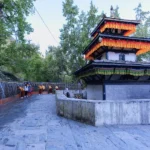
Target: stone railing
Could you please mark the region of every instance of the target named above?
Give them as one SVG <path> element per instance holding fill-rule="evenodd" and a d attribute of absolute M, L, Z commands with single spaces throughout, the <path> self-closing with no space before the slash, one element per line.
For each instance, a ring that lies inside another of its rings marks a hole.
<path fill-rule="evenodd" d="M 150 100 L 119 100 L 104 100 L 106 101 L 100 100 L 87 100 L 71 98 L 67 98 L 63 93 L 62 91 L 57 91 L 56 96 L 56 102 L 57 114 L 64 117 L 82 122 L 83 122 L 97 126 L 105 125 L 118 125 L 129 124 L 127 125 L 136 124 L 150 124 Z"/>
<path fill-rule="evenodd" d="M 85 100 L 82 99 L 68 98 L 63 94 L 63 91 L 57 91 L 56 98 L 56 105 L 57 113 L 58 115 L 63 116 L 70 119 L 77 120 L 83 122 L 87 122 L 85 123 L 93 124 L 94 126 L 95 122 L 95 101 Z"/>

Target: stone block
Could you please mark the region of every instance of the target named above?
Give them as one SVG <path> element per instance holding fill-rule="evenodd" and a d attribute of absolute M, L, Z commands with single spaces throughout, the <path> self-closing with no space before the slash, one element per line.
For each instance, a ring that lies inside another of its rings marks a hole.
<path fill-rule="evenodd" d="M 132 102 L 123 102 L 122 111 L 123 112 L 121 116 L 120 114 L 120 118 L 123 118 L 123 120 L 122 124 L 140 124 L 141 120 L 139 119 L 141 118 L 140 115 L 140 106 L 139 102 L 134 101 Z"/>
<path fill-rule="evenodd" d="M 147 101 L 143 101 L 143 103 L 141 100 L 140 105 L 140 111 L 139 109 L 140 113 L 141 117 L 140 115 L 141 119 L 140 122 L 141 120 L 141 124 L 149 124 L 149 119 L 148 115 L 149 109 L 149 103 Z"/>
<path fill-rule="evenodd" d="M 148 100 L 148 113 L 147 111 L 148 115 L 148 124 L 150 124 L 150 102 Z"/>
<path fill-rule="evenodd" d="M 72 112 L 72 116 L 74 120 L 78 120 L 81 121 L 82 119 L 82 110 L 81 103 L 83 102 L 79 101 L 72 101 L 72 109 L 73 107 Z"/>
<path fill-rule="evenodd" d="M 95 123 L 95 103 L 87 102 L 89 101 L 85 102 L 85 100 L 83 103 L 83 100 L 81 104 L 82 112 L 82 122 L 84 122 L 89 123 L 94 125 Z"/>
<path fill-rule="evenodd" d="M 72 101 L 70 100 L 64 100 L 64 116 L 67 118 L 72 118 Z"/>
<path fill-rule="evenodd" d="M 97 103 L 96 106 L 95 111 L 96 115 L 95 113 L 96 118 L 96 122 L 95 125 L 97 126 L 101 125 L 110 124 L 111 122 L 111 114 L 110 107 L 110 103 L 106 103 L 108 102 L 104 103 L 103 102 L 101 103 Z"/>
<path fill-rule="evenodd" d="M 110 122 L 112 125 L 119 124 L 119 123 L 121 120 L 119 118 L 120 112 L 121 114 L 120 107 L 120 103 L 112 102 L 110 104 Z"/>
<path fill-rule="evenodd" d="M 56 104 L 57 103 L 56 105 L 57 109 L 57 114 L 61 116 L 64 116 L 64 101 L 62 100 L 57 100 Z"/>

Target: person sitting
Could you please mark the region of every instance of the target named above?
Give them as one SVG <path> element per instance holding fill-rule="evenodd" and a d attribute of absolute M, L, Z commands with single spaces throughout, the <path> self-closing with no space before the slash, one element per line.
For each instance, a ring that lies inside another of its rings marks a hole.
<path fill-rule="evenodd" d="M 29 87 L 28 83 L 27 85 L 26 83 L 24 89 L 25 93 L 25 97 L 28 97 Z"/>
<path fill-rule="evenodd" d="M 55 90 L 59 90 L 58 86 L 55 86 Z"/>
<path fill-rule="evenodd" d="M 67 97 L 70 98 L 70 96 L 69 89 L 67 87 L 65 92 Z"/>
<path fill-rule="evenodd" d="M 42 85 L 42 92 L 45 91 L 45 87 L 46 86 Z"/>

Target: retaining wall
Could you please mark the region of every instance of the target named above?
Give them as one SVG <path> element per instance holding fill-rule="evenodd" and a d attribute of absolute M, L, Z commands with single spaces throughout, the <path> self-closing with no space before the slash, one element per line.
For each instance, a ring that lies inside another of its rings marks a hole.
<path fill-rule="evenodd" d="M 12 101 L 17 99 L 18 97 L 19 99 L 20 93 L 19 95 L 20 91 L 18 88 L 18 86 L 20 86 L 24 87 L 25 83 L 23 82 L 0 82 L 0 105 L 5 104 Z M 42 84 L 43 85 L 45 85 L 45 91 L 47 94 L 48 88 L 48 86 L 51 85 L 53 90 L 54 93 L 55 91 L 55 86 L 57 86 L 60 88 L 58 89 L 64 90 L 67 86 L 70 89 L 80 89 L 78 85 L 79 84 L 69 83 L 62 83 L 56 82 L 58 83 L 46 82 L 30 82 L 33 88 L 33 94 L 37 94 L 38 92 L 38 86 Z"/>
<path fill-rule="evenodd" d="M 25 82 L 0 82 L 0 99 L 4 99 L 8 97 L 15 96 L 13 95 L 19 94 L 20 91 L 19 90 L 17 87 L 18 86 L 22 86 L 23 88 L 25 84 L 23 83 Z M 78 84 L 75 84 L 71 83 L 73 84 L 69 83 L 71 84 L 67 83 L 59 83 L 43 82 L 31 82 L 31 84 L 33 88 L 34 91 L 38 91 L 38 86 L 42 84 L 43 86 L 44 84 L 47 92 L 48 90 L 48 86 L 51 85 L 54 91 L 56 85 L 57 86 L 59 87 L 59 89 L 64 90 L 67 86 L 70 89 L 76 90 L 74 89 L 81 89 L 78 86 Z"/>
<path fill-rule="evenodd" d="M 56 107 L 57 113 L 60 117 L 61 116 L 71 119 L 76 120 L 82 121 L 80 122 L 85 122 L 90 124 L 94 124 L 95 122 L 95 104 L 92 102 L 86 100 L 82 100 L 73 98 L 68 98 L 64 95 L 62 91 L 57 91 L 56 98 Z"/>
<path fill-rule="evenodd" d="M 150 100 L 119 100 L 121 101 L 115 100 L 104 100 L 106 101 L 98 100 L 86 100 L 80 99 L 68 98 L 64 95 L 62 91 L 57 91 L 56 96 L 56 102 L 57 114 L 64 117 L 75 120 L 83 122 L 97 126 L 106 125 L 120 125 L 127 124 L 125 125 L 137 124 L 141 124 L 145 125 L 150 124 Z"/>

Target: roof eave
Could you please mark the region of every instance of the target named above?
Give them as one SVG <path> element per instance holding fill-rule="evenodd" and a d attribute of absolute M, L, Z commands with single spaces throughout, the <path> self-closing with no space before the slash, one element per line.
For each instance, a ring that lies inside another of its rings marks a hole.
<path fill-rule="evenodd" d="M 95 29 L 94 29 L 90 35 L 93 36 L 97 30 L 104 22 L 105 21 L 113 21 L 122 22 L 129 23 L 137 25 L 141 23 L 140 22 L 139 20 L 130 20 L 120 19 L 112 18 L 106 17 L 108 18 L 103 18 L 98 24 Z"/>

